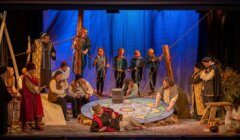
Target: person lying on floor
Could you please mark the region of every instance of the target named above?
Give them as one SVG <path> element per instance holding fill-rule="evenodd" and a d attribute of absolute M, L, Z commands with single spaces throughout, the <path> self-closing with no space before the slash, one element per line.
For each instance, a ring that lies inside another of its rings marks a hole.
<path fill-rule="evenodd" d="M 145 128 L 146 127 L 142 125 L 132 118 L 126 115 L 123 115 L 116 112 L 114 112 L 114 110 L 110 108 L 104 107 L 99 104 L 96 105 L 92 107 L 93 112 L 94 111 L 92 123 L 90 130 L 92 132 L 114 132 L 128 130 L 128 131 L 135 130 L 140 130 Z"/>

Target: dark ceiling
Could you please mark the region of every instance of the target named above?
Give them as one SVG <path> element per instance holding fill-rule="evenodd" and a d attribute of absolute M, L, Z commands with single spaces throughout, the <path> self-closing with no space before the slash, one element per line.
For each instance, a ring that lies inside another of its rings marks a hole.
<path fill-rule="evenodd" d="M 200 10 L 219 9 L 236 10 L 240 10 L 240 0 L 0 0 L 0 8 L 5 10 L 12 9 L 107 9 L 111 10 L 124 9 L 159 9 L 157 10 L 164 9 L 193 9 Z"/>

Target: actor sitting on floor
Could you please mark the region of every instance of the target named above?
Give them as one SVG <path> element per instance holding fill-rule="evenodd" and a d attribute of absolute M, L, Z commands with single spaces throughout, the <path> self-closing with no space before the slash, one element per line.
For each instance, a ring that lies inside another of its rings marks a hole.
<path fill-rule="evenodd" d="M 22 93 L 21 109 L 20 114 L 20 121 L 22 121 L 22 130 L 23 132 L 26 131 L 27 127 L 27 122 L 35 121 L 35 129 L 37 130 L 41 130 L 43 129 L 40 124 L 41 124 L 42 118 L 44 116 L 42 103 L 40 94 L 39 93 L 40 87 L 40 83 L 34 74 L 36 70 L 35 64 L 30 62 L 26 65 L 27 72 L 24 76 L 23 78 Z"/>
<path fill-rule="evenodd" d="M 185 93 L 175 84 L 174 85 L 174 81 L 167 77 L 163 79 L 163 83 L 162 87 L 158 90 L 156 98 L 155 107 L 159 107 L 158 106 L 161 100 L 169 106 L 166 107 L 166 111 L 170 111 L 170 110 L 174 109 L 175 114 L 181 119 L 188 118 L 190 117 L 187 97 Z"/>
<path fill-rule="evenodd" d="M 56 71 L 54 77 L 50 82 L 50 87 L 49 85 L 50 90 L 49 91 L 48 100 L 53 103 L 55 103 L 61 105 L 66 121 L 67 121 L 71 120 L 68 118 L 67 111 L 67 103 L 71 103 L 72 104 L 73 118 L 77 118 L 77 103 L 75 98 L 69 95 L 66 95 L 66 90 L 68 87 L 68 82 L 66 80 L 62 80 L 63 78 L 63 73 L 60 71 Z"/>
<path fill-rule="evenodd" d="M 92 109 L 94 112 L 92 123 L 90 130 L 92 132 L 112 132 L 128 130 L 128 131 L 133 130 L 139 130 L 145 128 L 145 127 L 137 122 L 132 118 L 126 115 L 119 114 L 112 109 L 110 108 L 103 107 L 99 104 L 96 105 L 92 107 Z"/>
<path fill-rule="evenodd" d="M 227 112 L 225 118 L 225 126 L 226 126 L 228 130 L 232 130 L 238 132 L 236 133 L 240 133 L 240 97 L 238 97 L 234 99 L 233 104 L 233 109 L 232 107 L 228 108 L 227 107 Z"/>
<path fill-rule="evenodd" d="M 77 113 L 80 114 L 81 112 L 81 107 L 85 104 L 89 102 L 90 98 L 90 95 L 91 97 L 93 93 L 93 89 L 89 82 L 84 79 L 83 78 L 81 75 L 76 75 L 75 80 L 72 81 L 70 86 L 69 89 L 69 94 L 72 96 L 76 98 L 77 102 Z"/>
<path fill-rule="evenodd" d="M 138 87 L 137 83 L 133 83 L 135 82 L 130 78 L 128 78 L 124 80 L 124 84 L 122 88 L 122 89 L 124 93 L 124 98 L 126 99 L 137 98 L 138 96 Z"/>

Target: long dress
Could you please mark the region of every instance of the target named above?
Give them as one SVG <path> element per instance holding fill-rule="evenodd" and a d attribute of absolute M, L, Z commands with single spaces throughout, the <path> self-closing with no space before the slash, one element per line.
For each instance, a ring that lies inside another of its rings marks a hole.
<path fill-rule="evenodd" d="M 32 47 L 32 61 L 36 66 L 36 74 L 35 72 L 36 78 L 38 78 L 40 82 L 41 87 L 42 86 L 49 86 L 49 83 L 51 79 L 51 58 L 54 60 L 56 60 L 56 52 L 51 42 L 49 43 L 45 43 L 38 39 L 36 39 Z M 55 53 L 55 56 L 53 56 L 53 53 Z"/>
<path fill-rule="evenodd" d="M 194 115 L 198 115 L 199 116 L 203 115 L 205 108 L 203 103 L 202 90 L 202 86 L 203 84 L 201 79 L 200 78 L 200 72 L 198 73 L 193 75 L 191 79 L 192 97 L 192 108 L 194 112 Z"/>
<path fill-rule="evenodd" d="M 24 123 L 29 121 L 33 121 L 37 119 L 41 119 L 44 115 L 43 112 L 43 108 L 40 94 L 36 94 L 37 90 L 36 90 L 39 85 L 38 79 L 34 77 L 27 73 L 24 77 L 23 80 L 23 88 L 22 86 L 23 91 L 22 98 L 20 116 L 20 121 L 22 121 Z"/>
<path fill-rule="evenodd" d="M 8 112 L 8 102 L 10 102 L 12 98 L 8 92 L 7 88 L 6 87 L 5 83 L 1 76 L 0 77 L 0 90 L 1 88 L 0 93 L 0 135 L 7 133 Z"/>
<path fill-rule="evenodd" d="M 73 70 L 74 74 L 79 75 L 83 75 L 84 73 L 84 69 L 86 65 L 86 55 L 83 54 L 83 50 L 84 51 L 88 49 L 88 51 L 90 50 L 91 46 L 90 39 L 87 37 L 86 39 L 80 38 L 82 37 L 77 37 L 74 42 L 74 49 L 73 64 L 72 62 L 73 66 Z"/>

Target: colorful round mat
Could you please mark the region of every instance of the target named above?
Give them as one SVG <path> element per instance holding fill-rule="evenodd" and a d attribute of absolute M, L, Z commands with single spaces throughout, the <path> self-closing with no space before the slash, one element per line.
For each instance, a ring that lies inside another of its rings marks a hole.
<path fill-rule="evenodd" d="M 82 114 L 91 119 L 92 119 L 93 115 L 92 106 L 97 105 L 95 104 L 100 104 L 103 106 L 112 108 L 115 111 L 121 114 L 126 114 L 132 117 L 141 123 L 147 123 L 157 121 L 165 118 L 169 116 L 173 113 L 173 110 L 169 111 L 166 111 L 165 108 L 167 105 L 162 102 L 161 101 L 160 105 L 156 108 L 151 107 L 154 105 L 155 101 L 156 100 L 144 98 L 135 98 L 133 99 L 126 99 L 125 98 L 124 103 L 118 104 L 113 104 L 111 99 L 107 99 L 94 101 L 87 104 L 82 107 L 81 110 Z"/>

